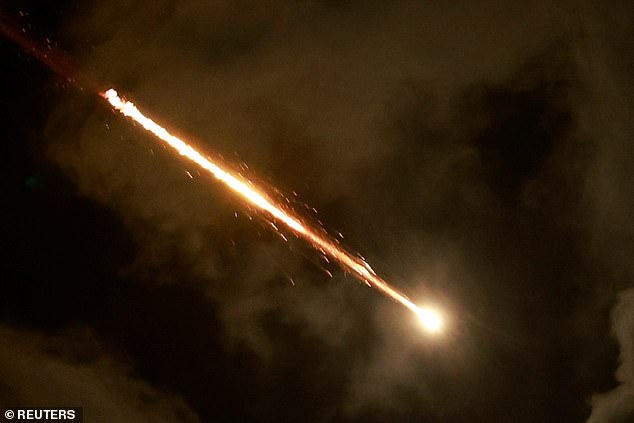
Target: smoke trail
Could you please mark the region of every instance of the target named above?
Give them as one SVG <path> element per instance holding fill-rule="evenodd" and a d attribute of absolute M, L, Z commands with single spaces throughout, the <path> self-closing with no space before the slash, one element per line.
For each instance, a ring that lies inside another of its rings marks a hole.
<path fill-rule="evenodd" d="M 0 33 L 6 38 L 10 40 L 20 47 L 24 52 L 30 55 L 46 66 L 63 81 L 74 84 L 82 88 L 84 87 L 90 90 L 97 90 L 99 85 L 94 77 L 79 72 L 77 65 L 72 56 L 52 44 L 48 38 L 45 45 L 39 43 L 28 37 L 7 19 L 0 8 Z"/>

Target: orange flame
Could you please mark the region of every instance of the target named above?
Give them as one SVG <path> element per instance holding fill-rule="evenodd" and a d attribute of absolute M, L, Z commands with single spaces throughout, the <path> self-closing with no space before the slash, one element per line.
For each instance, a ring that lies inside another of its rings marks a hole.
<path fill-rule="evenodd" d="M 146 116 L 130 101 L 120 98 L 116 90 L 110 89 L 101 94 L 115 109 L 125 116 L 132 119 L 180 154 L 207 171 L 252 206 L 263 212 L 278 223 L 282 223 L 294 233 L 308 242 L 315 248 L 322 251 L 340 264 L 341 267 L 348 271 L 361 281 L 376 288 L 388 297 L 404 306 L 417 315 L 425 327 L 432 332 L 438 332 L 443 322 L 437 313 L 430 309 L 417 307 L 413 302 L 375 273 L 369 264 L 344 249 L 331 240 L 304 224 L 300 219 L 276 204 L 267 196 L 246 179 L 206 157 L 184 141 L 170 133 L 164 128 Z"/>

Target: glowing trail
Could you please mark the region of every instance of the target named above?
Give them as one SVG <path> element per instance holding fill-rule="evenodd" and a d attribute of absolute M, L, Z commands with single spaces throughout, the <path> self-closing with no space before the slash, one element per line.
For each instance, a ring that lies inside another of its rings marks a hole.
<path fill-rule="evenodd" d="M 179 153 L 206 170 L 254 207 L 267 214 L 269 218 L 282 223 L 298 236 L 304 239 L 339 263 L 344 269 L 349 271 L 358 279 L 378 289 L 384 294 L 401 304 L 416 314 L 425 328 L 431 332 L 441 332 L 444 323 L 441 315 L 432 309 L 419 307 L 377 275 L 365 261 L 347 251 L 329 238 L 312 229 L 291 213 L 286 211 L 258 189 L 249 181 L 199 153 L 194 148 L 142 114 L 133 103 L 119 97 L 115 89 L 109 89 L 101 94 L 113 107 L 124 115 L 131 118 Z M 49 41 L 45 49 L 24 35 L 24 27 L 21 32 L 5 20 L 0 9 L 0 33 L 18 45 L 27 53 L 31 55 L 47 66 L 66 81 L 77 84 L 81 89 L 88 88 L 91 92 L 99 84 L 90 76 L 82 74 L 74 67 L 72 59 L 62 51 L 52 46 Z"/>
<path fill-rule="evenodd" d="M 131 102 L 121 98 L 114 89 L 110 89 L 101 94 L 115 109 L 125 116 L 132 119 L 176 151 L 208 172 L 253 206 L 266 214 L 277 222 L 282 223 L 298 236 L 306 240 L 315 248 L 324 252 L 360 280 L 377 289 L 385 295 L 401 304 L 416 314 L 425 328 L 431 332 L 441 331 L 443 322 L 438 313 L 431 309 L 419 307 L 375 273 L 369 264 L 344 249 L 331 240 L 312 229 L 291 213 L 285 210 L 257 188 L 249 181 L 228 169 L 204 156 L 184 141 L 170 133 L 164 128 L 146 116 Z"/>

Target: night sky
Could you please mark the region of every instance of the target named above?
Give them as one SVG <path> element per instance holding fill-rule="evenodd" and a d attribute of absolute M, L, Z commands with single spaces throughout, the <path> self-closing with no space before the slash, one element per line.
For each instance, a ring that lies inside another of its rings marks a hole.
<path fill-rule="evenodd" d="M 634 9 L 630 1 L 434 1 L 296 1 L 106 0 L 43 2 L 3 0 L 0 18 L 47 50 L 59 66 L 56 72 L 6 37 L 0 37 L 2 178 L 0 296 L 0 406 L 82 406 L 87 422 L 545 422 L 634 423 Z M 379 274 L 419 304 L 433 304 L 447 315 L 447 330 L 440 336 L 426 334 L 411 312 L 354 279 L 286 231 L 288 242 L 217 182 L 160 145 L 138 126 L 114 112 L 95 91 L 114 86 L 148 114 L 208 154 L 220 155 L 266 186 L 279 188 L 302 214 L 343 235 L 345 245 L 361 253 Z"/>

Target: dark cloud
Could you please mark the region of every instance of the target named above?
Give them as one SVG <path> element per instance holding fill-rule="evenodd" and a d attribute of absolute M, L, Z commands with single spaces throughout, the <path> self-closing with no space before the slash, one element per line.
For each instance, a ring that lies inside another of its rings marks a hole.
<path fill-rule="evenodd" d="M 299 242 L 283 243 L 253 211 L 245 210 L 228 193 L 93 98 L 71 91 L 60 93 L 45 118 L 46 155 L 85 196 L 115 213 L 118 229 L 131 245 L 111 265 L 120 294 L 98 285 L 107 295 L 126 301 L 123 316 L 133 317 L 137 308 L 148 315 L 128 329 L 124 320 L 90 322 L 138 360 L 143 378 L 181 394 L 203 420 L 232 415 L 259 421 L 289 420 L 301 413 L 308 421 L 572 421 L 602 415 L 627 384 L 589 404 L 592 393 L 609 391 L 617 347 L 609 336 L 609 312 L 619 292 L 632 284 L 631 164 L 632 108 L 631 52 L 632 13 L 618 0 L 605 7 L 586 2 L 468 2 L 438 3 L 398 2 L 388 6 L 379 2 L 203 2 L 186 0 L 166 2 L 91 2 L 67 8 L 59 35 L 87 71 L 113 83 L 154 117 L 206 150 L 247 165 L 260 179 L 310 203 L 329 228 L 343 232 L 347 244 L 361 249 L 375 269 L 418 301 L 431 301 L 447 309 L 451 331 L 439 341 L 423 337 L 408 313 L 337 271 L 331 280 L 321 268 L 335 270 Z M 160 338 L 165 329 L 177 354 L 148 352 L 145 346 Z M 626 335 L 617 335 L 624 358 L 627 354 Z M 614 316 L 626 316 L 624 301 Z M 211 386 L 220 379 L 227 389 Z M 178 354 L 191 358 L 184 365 Z"/>
<path fill-rule="evenodd" d="M 597 422 L 607 423 L 616 422 L 628 422 L 634 419 L 634 296 L 634 290 L 630 289 L 620 294 L 619 300 L 612 313 L 612 324 L 613 332 L 621 348 L 620 365 L 616 373 L 616 377 L 620 385 L 610 392 L 595 396 L 592 401 L 593 410 L 588 422 L 592 423 Z"/>
<path fill-rule="evenodd" d="M 134 376 L 131 366 L 119 362 L 104 352 L 90 331 L 77 329 L 53 336 L 5 327 L 0 328 L 1 345 L 0 350 L 0 376 L 2 393 L 0 404 L 4 407 L 83 406 L 85 419 L 96 422 L 198 422 L 196 415 L 178 396 L 159 390 Z"/>

